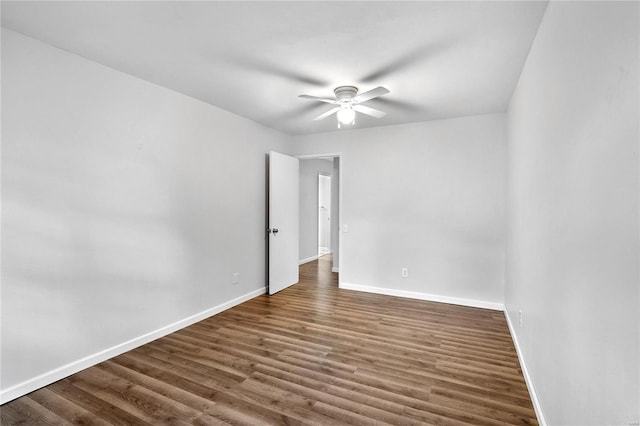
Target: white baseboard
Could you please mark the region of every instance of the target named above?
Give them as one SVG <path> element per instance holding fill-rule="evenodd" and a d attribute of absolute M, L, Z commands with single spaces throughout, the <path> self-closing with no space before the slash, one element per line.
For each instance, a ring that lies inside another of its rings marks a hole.
<path fill-rule="evenodd" d="M 0 391 L 0 404 L 3 404 L 59 380 L 92 366 L 181 329 L 221 312 L 246 301 L 265 293 L 266 288 L 261 288 L 245 294 L 234 299 L 150 332 L 99 352 L 70 363 Z"/>
<path fill-rule="evenodd" d="M 514 327 L 509 314 L 505 306 L 504 312 L 510 333 L 512 337 L 522 371 L 534 408 L 538 421 L 541 426 L 546 426 L 547 424 L 543 414 L 542 409 L 526 365 L 524 358 L 522 354 Z"/>
<path fill-rule="evenodd" d="M 337 267 L 332 267 L 331 271 L 335 273 L 339 273 L 339 268 Z"/>
<path fill-rule="evenodd" d="M 299 265 L 305 264 L 318 259 L 318 255 L 316 255 L 303 259 L 299 260 Z"/>
<path fill-rule="evenodd" d="M 401 297 L 437 302 L 473 307 L 502 311 L 504 309 L 504 304 L 500 303 L 452 297 L 416 292 L 385 288 L 346 283 L 340 283 L 339 288 L 373 293 Z"/>

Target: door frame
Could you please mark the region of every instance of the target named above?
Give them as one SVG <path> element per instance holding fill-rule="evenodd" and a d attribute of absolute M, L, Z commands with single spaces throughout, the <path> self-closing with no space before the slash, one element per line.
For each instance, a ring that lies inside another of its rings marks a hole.
<path fill-rule="evenodd" d="M 339 163 L 338 202 L 338 222 L 339 226 L 338 233 L 338 261 L 339 269 L 343 269 L 344 266 L 343 261 L 344 258 L 343 253 L 343 238 L 342 234 L 343 224 L 343 192 L 344 160 L 342 152 L 331 152 L 327 153 L 308 154 L 298 155 L 292 155 L 300 160 L 304 160 L 325 158 L 329 157 L 334 158 L 339 158 Z M 342 274 L 338 274 L 338 285 L 342 285 Z M 332 272 L 340 272 L 338 271 L 334 271 L 332 266 Z"/>

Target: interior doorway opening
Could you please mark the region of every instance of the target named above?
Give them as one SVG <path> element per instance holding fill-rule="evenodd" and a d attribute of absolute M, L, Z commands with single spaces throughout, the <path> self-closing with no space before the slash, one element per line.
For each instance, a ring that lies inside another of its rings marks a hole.
<path fill-rule="evenodd" d="M 342 183 L 340 178 L 342 166 L 340 153 L 328 153 L 326 154 L 304 155 L 296 156 L 300 161 L 300 198 L 299 221 L 300 225 L 299 240 L 299 265 L 318 260 L 321 256 L 332 264 L 331 272 L 339 273 L 340 269 L 341 233 L 340 225 L 341 217 L 341 203 Z M 328 201 L 324 201 L 322 188 L 326 185 L 329 189 L 327 197 Z M 329 177 L 328 181 L 323 177 Z"/>
<path fill-rule="evenodd" d="M 318 221 L 318 257 L 331 253 L 331 215 L 331 191 L 331 176 L 320 173 L 318 175 Z"/>

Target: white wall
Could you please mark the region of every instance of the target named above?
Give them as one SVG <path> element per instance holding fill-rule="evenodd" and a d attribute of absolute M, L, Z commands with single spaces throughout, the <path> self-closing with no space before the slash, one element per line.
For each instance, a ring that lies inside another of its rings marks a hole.
<path fill-rule="evenodd" d="M 318 174 L 322 173 L 326 175 L 331 175 L 333 171 L 333 163 L 331 160 L 319 159 L 302 159 L 300 162 L 299 201 L 300 205 L 299 212 L 299 260 L 301 261 L 317 257 L 318 253 Z"/>
<path fill-rule="evenodd" d="M 265 154 L 271 149 L 287 152 L 290 138 L 235 115 L 3 29 L 2 36 L 2 381 L 3 400 L 44 384 L 49 380 L 78 365 L 73 363 L 239 297 L 263 292 L 265 283 Z M 240 284 L 231 285 L 233 272 L 240 272 Z"/>
<path fill-rule="evenodd" d="M 447 301 L 501 308 L 504 292 L 505 234 L 505 195 L 506 141 L 504 113 L 370 129 L 348 130 L 294 137 L 295 154 L 341 153 L 340 174 L 342 188 L 341 225 L 348 225 L 348 233 L 342 233 L 340 276 L 341 286 L 425 298 L 440 297 Z M 409 278 L 401 278 L 401 267 L 409 268 Z"/>
<path fill-rule="evenodd" d="M 506 305 L 522 355 L 544 417 L 549 425 L 638 424 L 640 399 L 639 236 L 639 172 L 638 149 L 639 133 L 638 2 L 550 2 L 509 107 L 508 233 Z M 523 325 L 519 328 L 516 318 L 519 309 L 523 311 Z"/>

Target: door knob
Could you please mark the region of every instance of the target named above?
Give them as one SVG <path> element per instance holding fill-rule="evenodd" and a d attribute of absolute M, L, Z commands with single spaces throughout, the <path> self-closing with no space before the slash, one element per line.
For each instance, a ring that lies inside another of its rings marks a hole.
<path fill-rule="evenodd" d="M 276 234 L 280 231 L 276 228 L 272 228 L 274 229 L 269 228 L 268 230 L 267 228 L 267 233 L 271 233 Z"/>

